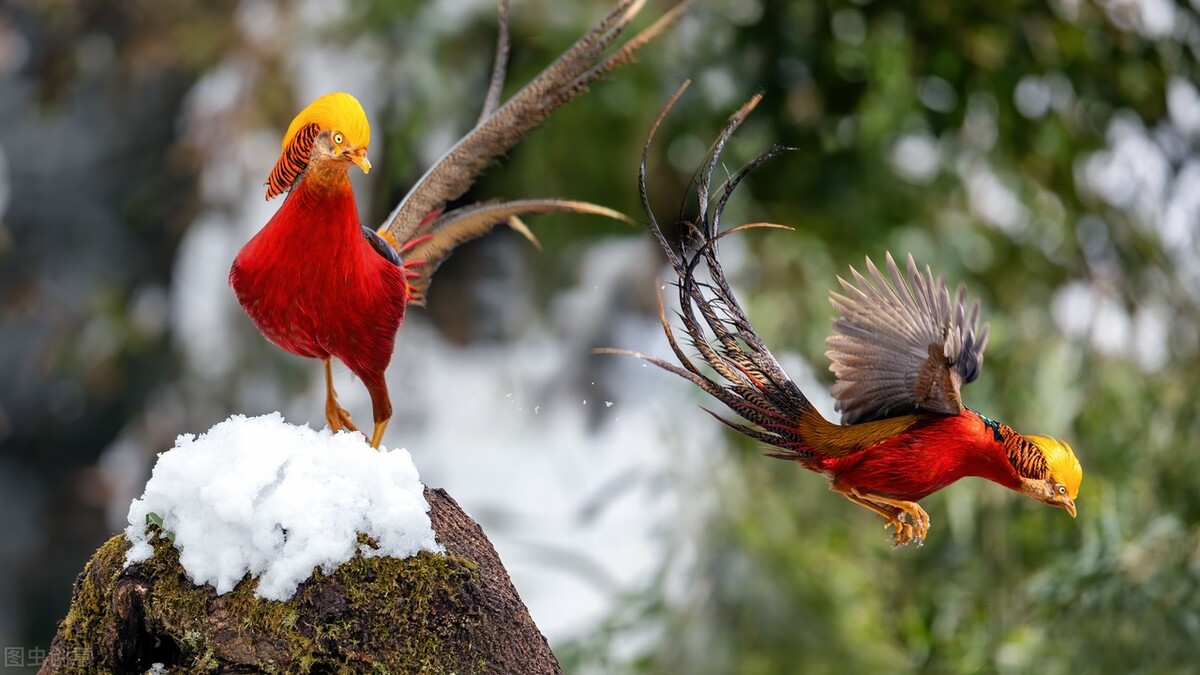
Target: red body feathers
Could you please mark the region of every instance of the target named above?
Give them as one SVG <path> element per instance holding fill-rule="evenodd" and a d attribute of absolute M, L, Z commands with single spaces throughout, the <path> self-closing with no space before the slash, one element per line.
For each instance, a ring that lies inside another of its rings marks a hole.
<path fill-rule="evenodd" d="M 292 354 L 321 359 L 336 356 L 370 388 L 382 385 L 384 374 L 392 355 L 396 333 L 404 315 L 409 290 L 403 269 L 379 255 L 364 237 L 346 170 L 338 169 L 325 181 L 307 175 L 295 184 L 275 217 L 240 251 L 231 269 L 230 282 L 242 306 L 265 338 Z"/>
<path fill-rule="evenodd" d="M 1015 490 L 1020 488 L 1020 479 L 1010 463 L 999 425 L 991 427 L 977 414 L 968 409 L 953 416 L 922 416 L 905 432 L 882 440 L 860 450 L 836 457 L 823 457 L 811 463 L 810 467 L 829 476 L 835 488 L 845 491 L 853 489 L 896 499 L 915 502 L 965 477 L 972 476 L 985 478 Z M 848 430 L 854 427 L 834 427 L 840 430 Z"/>

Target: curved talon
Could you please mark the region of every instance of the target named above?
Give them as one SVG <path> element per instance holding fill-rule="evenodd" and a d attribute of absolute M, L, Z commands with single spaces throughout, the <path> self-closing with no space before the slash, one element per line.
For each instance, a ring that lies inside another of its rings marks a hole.
<path fill-rule="evenodd" d="M 930 523 L 928 515 L 920 506 L 915 503 L 911 502 L 907 503 L 908 508 L 905 508 L 905 513 L 911 518 L 913 525 L 914 535 L 920 545 L 923 545 L 928 533 Z"/>
<path fill-rule="evenodd" d="M 892 536 L 893 540 L 893 548 L 898 548 L 906 545 L 912 541 L 917 535 L 914 526 L 904 520 L 906 514 L 901 512 L 885 524 L 885 528 L 890 527 L 894 527 L 895 531 Z"/>
<path fill-rule="evenodd" d="M 911 542 L 914 537 L 914 530 L 913 526 L 903 521 L 898 518 L 895 522 L 896 530 L 893 536 L 893 549 L 904 546 Z"/>

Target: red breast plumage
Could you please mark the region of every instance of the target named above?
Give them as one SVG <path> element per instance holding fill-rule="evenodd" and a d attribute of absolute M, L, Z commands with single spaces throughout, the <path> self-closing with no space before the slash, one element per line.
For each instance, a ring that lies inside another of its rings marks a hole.
<path fill-rule="evenodd" d="M 481 236 L 502 222 L 533 240 L 519 215 L 543 213 L 585 213 L 628 221 L 621 213 L 591 203 L 557 199 L 533 199 L 479 203 L 447 210 L 447 204 L 461 197 L 485 168 L 511 149 L 554 110 L 587 90 L 589 84 L 633 60 L 633 54 L 679 17 L 684 5 L 678 5 L 635 37 L 610 50 L 644 4 L 641 0 L 620 0 L 611 12 L 528 84 L 501 105 L 507 53 L 507 1 L 500 0 L 501 27 L 495 63 L 479 122 L 418 180 L 379 230 L 361 226 L 348 177 L 353 164 L 368 172 L 369 123 L 360 103 L 347 93 L 333 93 L 315 99 L 294 118 L 282 140 L 280 156 L 266 182 L 268 198 L 288 193 L 278 213 L 239 253 L 230 272 L 230 285 L 253 322 L 269 340 L 292 354 L 325 360 L 326 416 L 331 428 L 356 430 L 349 413 L 338 404 L 332 384 L 332 358 L 341 360 L 365 383 L 372 400 L 374 428 L 370 441 L 377 448 L 393 411 L 384 375 L 407 306 L 424 304 L 433 273 L 457 246 Z"/>

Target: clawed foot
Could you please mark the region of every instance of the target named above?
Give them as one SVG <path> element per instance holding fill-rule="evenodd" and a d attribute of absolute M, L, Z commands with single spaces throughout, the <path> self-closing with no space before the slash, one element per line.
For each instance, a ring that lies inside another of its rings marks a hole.
<path fill-rule="evenodd" d="M 912 507 L 908 509 L 901 509 L 884 525 L 885 529 L 894 526 L 893 538 L 894 548 L 905 546 L 914 541 L 919 545 L 923 545 L 929 529 L 929 519 L 927 514 L 918 504 L 907 502 Z"/>
<path fill-rule="evenodd" d="M 873 511 L 885 519 L 885 529 L 890 527 L 895 528 L 893 535 L 894 548 L 905 546 L 914 541 L 919 545 L 923 545 L 928 533 L 930 522 L 928 515 L 920 505 L 914 502 L 888 498 L 873 494 L 867 494 L 854 490 L 841 493 L 848 499 Z"/>
<path fill-rule="evenodd" d="M 328 399 L 326 406 L 326 415 L 329 426 L 335 432 L 343 430 L 358 431 L 358 428 L 353 424 L 351 416 L 349 412 L 338 405 L 335 399 Z"/>

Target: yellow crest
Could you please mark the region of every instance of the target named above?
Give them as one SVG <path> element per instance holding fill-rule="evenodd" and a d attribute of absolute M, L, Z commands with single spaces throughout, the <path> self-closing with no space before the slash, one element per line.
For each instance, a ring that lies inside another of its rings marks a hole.
<path fill-rule="evenodd" d="M 366 147 L 370 140 L 370 126 L 361 104 L 351 94 L 336 92 L 317 98 L 298 113 L 291 123 L 281 143 L 281 149 L 286 150 L 299 131 L 309 124 L 316 124 L 320 130 L 340 131 L 345 135 L 347 144 L 353 147 Z"/>
<path fill-rule="evenodd" d="M 1064 441 L 1054 439 L 1049 437 L 1036 435 L 1029 435 L 1025 437 L 1041 450 L 1049 470 L 1050 478 L 1066 487 L 1068 498 L 1075 499 L 1082 481 L 1083 473 L 1081 465 L 1070 446 Z"/>
<path fill-rule="evenodd" d="M 339 91 L 317 98 L 296 115 L 285 134 L 281 146 L 282 153 L 273 170 L 264 184 L 268 187 L 266 197 L 270 199 L 287 191 L 307 166 L 315 138 L 323 131 L 336 131 L 344 135 L 344 145 L 365 150 L 370 140 L 370 128 L 363 108 L 353 96 Z M 370 165 L 367 161 L 363 167 L 364 172 L 369 171 Z"/>

